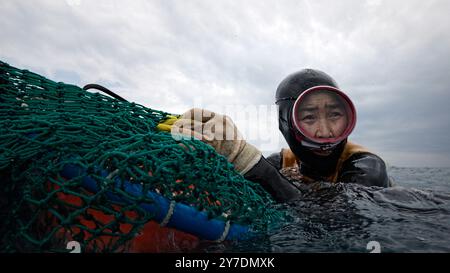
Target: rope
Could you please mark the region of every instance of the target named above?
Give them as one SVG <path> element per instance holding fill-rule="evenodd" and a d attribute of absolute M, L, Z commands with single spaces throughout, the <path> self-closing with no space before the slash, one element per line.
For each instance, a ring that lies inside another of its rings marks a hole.
<path fill-rule="evenodd" d="M 173 214 L 176 203 L 177 202 L 171 201 L 168 211 L 166 215 L 162 221 L 161 220 L 160 226 L 162 227 L 166 226 L 169 222 Z"/>

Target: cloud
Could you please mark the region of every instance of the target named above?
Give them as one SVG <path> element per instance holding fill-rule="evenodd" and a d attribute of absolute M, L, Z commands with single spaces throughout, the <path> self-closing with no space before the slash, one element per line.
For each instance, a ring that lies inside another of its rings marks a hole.
<path fill-rule="evenodd" d="M 325 1 L 133 1 L 125 3 L 120 1 L 44 0 L 23 2 L 10 0 L 2 0 L 0 4 L 2 12 L 0 34 L 2 38 L 0 58 L 14 66 L 26 68 L 42 74 L 52 79 L 82 85 L 93 82 L 103 84 L 128 99 L 149 107 L 179 114 L 198 103 L 220 110 L 226 105 L 273 105 L 275 88 L 286 75 L 306 67 L 320 69 L 333 76 L 354 101 L 358 111 L 358 123 L 351 139 L 368 147 L 381 154 L 390 164 L 400 166 L 450 166 L 450 116 L 446 110 L 450 102 L 450 80 L 448 76 L 450 53 L 450 20 L 446 13 L 450 7 L 450 2 L 444 0 L 428 1 L 411 0 L 395 1 L 369 0 Z M 237 120 L 238 126 L 248 128 L 265 128 L 281 141 L 268 144 L 266 139 L 249 140 L 264 150 L 265 154 L 278 150 L 285 144 L 277 130 L 276 120 L 272 116 L 253 120 Z"/>

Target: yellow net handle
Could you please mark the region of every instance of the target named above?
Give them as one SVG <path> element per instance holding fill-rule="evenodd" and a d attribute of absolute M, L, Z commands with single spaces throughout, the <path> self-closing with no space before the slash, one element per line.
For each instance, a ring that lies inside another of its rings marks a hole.
<path fill-rule="evenodd" d="M 172 125 L 182 116 L 167 115 L 166 118 L 157 125 L 157 129 L 160 131 L 170 132 L 171 130 Z"/>

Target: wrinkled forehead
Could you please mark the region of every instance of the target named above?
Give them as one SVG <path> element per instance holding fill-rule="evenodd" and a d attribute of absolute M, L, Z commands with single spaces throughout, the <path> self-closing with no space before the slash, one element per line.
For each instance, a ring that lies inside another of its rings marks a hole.
<path fill-rule="evenodd" d="M 299 102 L 299 110 L 304 110 L 301 108 L 321 107 L 325 106 L 334 107 L 345 108 L 345 100 L 341 96 L 334 92 L 326 90 L 318 90 L 305 95 Z"/>

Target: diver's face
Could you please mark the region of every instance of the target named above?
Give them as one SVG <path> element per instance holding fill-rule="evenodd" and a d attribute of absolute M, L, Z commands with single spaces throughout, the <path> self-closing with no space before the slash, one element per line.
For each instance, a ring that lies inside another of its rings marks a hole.
<path fill-rule="evenodd" d="M 335 94 L 325 91 L 317 91 L 304 98 L 299 107 L 298 118 L 299 124 L 303 132 L 312 139 L 333 138 L 339 138 L 344 132 L 348 123 L 348 119 L 344 104 L 343 104 L 341 99 Z M 331 151 L 313 151 L 319 155 L 328 155 Z"/>

